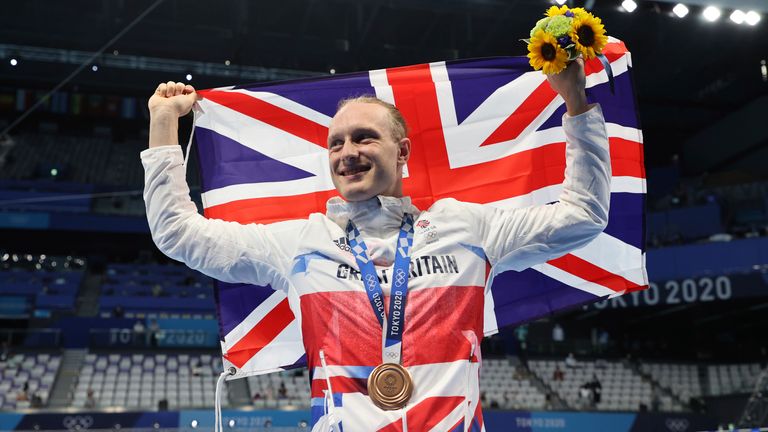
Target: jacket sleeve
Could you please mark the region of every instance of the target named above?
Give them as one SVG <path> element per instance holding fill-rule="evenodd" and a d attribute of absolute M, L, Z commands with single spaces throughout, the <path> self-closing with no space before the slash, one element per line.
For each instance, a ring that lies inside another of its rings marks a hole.
<path fill-rule="evenodd" d="M 566 137 L 566 163 L 565 178 L 558 202 L 516 209 L 502 209 L 485 205 L 467 204 L 462 212 L 470 218 L 467 223 L 479 230 L 480 241 L 485 253 L 491 264 L 497 266 L 493 273 L 509 270 L 519 271 L 561 256 L 588 243 L 604 230 L 608 222 L 611 174 L 609 147 L 605 123 L 600 106 L 595 104 L 588 112 L 572 117 L 564 114 L 563 125 Z"/>
<path fill-rule="evenodd" d="M 242 224 L 206 218 L 199 214 L 195 205 L 190 198 L 180 146 L 165 146 L 145 150 L 140 154 L 145 171 L 144 197 L 149 225 L 153 240 L 159 249 L 169 257 L 184 262 L 190 267 L 219 280 L 232 283 L 249 283 L 259 285 L 271 284 L 274 289 L 287 290 L 287 276 L 292 254 L 296 247 L 296 242 L 306 220 L 295 220 L 266 225 L 254 224 Z"/>

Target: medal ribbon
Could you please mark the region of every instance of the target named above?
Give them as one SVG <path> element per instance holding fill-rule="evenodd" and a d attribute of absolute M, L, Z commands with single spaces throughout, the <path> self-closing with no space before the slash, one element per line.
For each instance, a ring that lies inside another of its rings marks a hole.
<path fill-rule="evenodd" d="M 412 214 L 404 214 L 396 246 L 395 259 L 392 276 L 392 283 L 389 312 L 387 316 L 384 305 L 384 295 L 373 263 L 368 256 L 367 247 L 359 231 L 350 219 L 346 230 L 350 248 L 355 258 L 361 273 L 365 290 L 375 314 L 385 334 L 382 353 L 384 363 L 401 363 L 402 337 L 404 326 L 404 314 L 406 302 L 410 269 L 410 249 L 413 243 L 414 227 Z"/>

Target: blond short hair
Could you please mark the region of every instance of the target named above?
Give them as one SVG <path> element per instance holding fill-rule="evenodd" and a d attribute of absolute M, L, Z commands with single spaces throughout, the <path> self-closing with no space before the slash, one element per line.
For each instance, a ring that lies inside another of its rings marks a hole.
<path fill-rule="evenodd" d="M 386 108 L 390 119 L 390 131 L 395 141 L 399 141 L 406 137 L 408 132 L 407 124 L 402 114 L 396 106 L 387 102 L 370 95 L 363 95 L 342 99 L 339 103 L 336 112 L 337 113 L 348 104 L 353 103 L 369 103 L 378 105 Z"/>

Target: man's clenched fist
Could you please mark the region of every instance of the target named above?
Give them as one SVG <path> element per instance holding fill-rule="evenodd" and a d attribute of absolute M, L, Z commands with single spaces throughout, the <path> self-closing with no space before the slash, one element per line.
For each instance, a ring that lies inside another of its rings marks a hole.
<path fill-rule="evenodd" d="M 161 146 L 178 145 L 178 128 L 179 118 L 189 113 L 198 98 L 198 94 L 191 85 L 169 81 L 158 86 L 148 102 L 148 107 L 150 114 L 149 143 L 150 148 Z"/>
<path fill-rule="evenodd" d="M 172 115 L 177 118 L 188 114 L 198 97 L 194 88 L 190 85 L 178 82 L 169 81 L 169 82 L 159 84 L 153 95 L 149 98 L 148 106 L 151 116 L 162 115 Z"/>

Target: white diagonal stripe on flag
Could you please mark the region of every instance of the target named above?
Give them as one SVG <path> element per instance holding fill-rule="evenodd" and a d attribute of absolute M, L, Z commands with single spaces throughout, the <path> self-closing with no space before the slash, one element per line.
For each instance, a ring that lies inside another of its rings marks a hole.
<path fill-rule="evenodd" d="M 274 359 L 293 359 L 297 362 L 304 354 L 304 347 L 293 342 L 301 335 L 298 323 L 295 319 L 287 326 L 273 339 L 259 351 L 258 355 L 251 357 L 239 370 L 244 372 L 236 377 L 238 378 L 250 375 L 254 375 L 283 370 L 283 368 L 274 368 L 276 363 Z"/>
<path fill-rule="evenodd" d="M 603 286 L 586 280 L 546 263 L 531 266 L 535 270 L 545 275 L 572 287 L 589 293 L 599 297 L 602 297 L 615 294 L 615 291 Z"/>
<path fill-rule="evenodd" d="M 586 246 L 571 252 L 571 254 L 587 261 L 611 273 L 621 276 L 630 281 L 638 285 L 647 285 L 646 272 L 641 268 L 639 268 L 634 265 L 630 268 L 626 268 L 626 263 L 638 263 L 642 258 L 643 252 L 639 249 L 612 236 L 603 232 L 598 235 L 595 239 Z"/>

